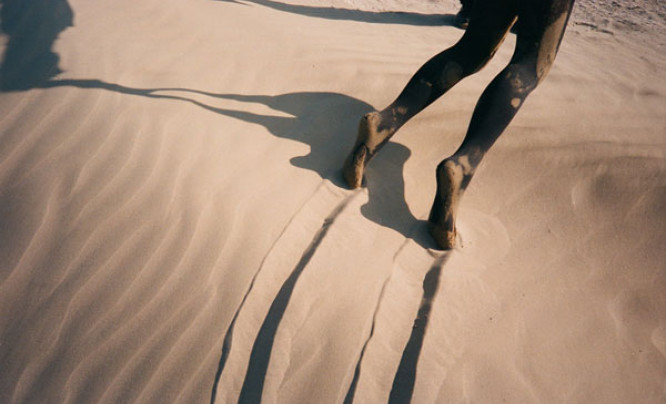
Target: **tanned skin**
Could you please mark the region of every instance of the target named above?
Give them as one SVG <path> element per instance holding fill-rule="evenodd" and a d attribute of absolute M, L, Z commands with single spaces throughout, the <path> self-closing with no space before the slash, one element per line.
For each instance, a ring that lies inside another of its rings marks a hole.
<path fill-rule="evenodd" d="M 455 45 L 433 57 L 418 70 L 395 101 L 383 110 L 366 114 L 360 121 L 357 140 L 343 167 L 343 175 L 350 188 L 360 188 L 365 167 L 371 159 L 402 125 L 445 93 L 462 79 L 480 70 L 493 56 L 514 23 L 517 36 L 516 47 L 511 61 L 486 88 L 476 105 L 466 136 L 457 151 L 439 164 L 436 170 L 437 191 L 428 221 L 430 233 L 440 248 L 449 249 L 454 246 L 456 238 L 455 216 L 459 202 L 484 156 L 509 124 L 527 97 L 545 77 L 551 67 L 560 44 L 574 1 L 570 0 L 477 0 L 473 3 L 469 25 L 463 36 Z"/>

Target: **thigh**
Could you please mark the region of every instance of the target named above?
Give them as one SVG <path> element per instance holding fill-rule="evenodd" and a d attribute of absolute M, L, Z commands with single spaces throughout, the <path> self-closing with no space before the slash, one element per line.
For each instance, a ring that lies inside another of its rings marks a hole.
<path fill-rule="evenodd" d="M 519 0 L 518 10 L 517 37 L 516 50 L 513 57 L 512 63 L 533 63 L 539 81 L 546 75 L 554 60 L 563 36 L 573 5 L 574 0 Z"/>
<path fill-rule="evenodd" d="M 469 53 L 478 53 L 492 56 L 504 38 L 510 28 L 516 19 L 518 14 L 518 0 L 475 0 L 472 5 L 469 25 L 460 41 L 461 46 L 465 47 Z"/>

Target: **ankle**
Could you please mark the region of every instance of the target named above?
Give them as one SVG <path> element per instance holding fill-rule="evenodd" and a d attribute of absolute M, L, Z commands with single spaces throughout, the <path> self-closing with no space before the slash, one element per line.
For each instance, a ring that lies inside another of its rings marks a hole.
<path fill-rule="evenodd" d="M 364 144 L 368 149 L 370 155 L 373 155 L 388 139 L 392 133 L 382 124 L 383 120 L 382 113 L 377 111 L 373 111 L 364 115 L 360 121 L 359 124 L 357 144 Z"/>

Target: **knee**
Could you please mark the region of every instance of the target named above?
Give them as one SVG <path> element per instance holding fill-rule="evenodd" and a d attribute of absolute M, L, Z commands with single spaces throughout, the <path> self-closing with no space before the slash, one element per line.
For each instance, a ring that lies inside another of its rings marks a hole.
<path fill-rule="evenodd" d="M 538 86 L 541 78 L 537 73 L 536 69 L 524 64 L 510 64 L 503 72 L 505 82 L 508 86 L 508 89 L 513 96 L 524 98 Z"/>
<path fill-rule="evenodd" d="M 479 46 L 468 41 L 463 37 L 458 43 L 454 45 L 452 49 L 456 54 L 456 59 L 460 67 L 462 77 L 463 76 L 467 76 L 477 72 L 483 68 L 491 59 L 494 56 L 495 50 L 483 46 Z"/>

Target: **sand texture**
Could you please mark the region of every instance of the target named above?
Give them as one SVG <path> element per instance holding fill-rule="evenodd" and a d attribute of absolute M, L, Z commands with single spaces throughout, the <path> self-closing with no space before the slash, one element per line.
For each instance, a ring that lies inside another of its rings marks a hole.
<path fill-rule="evenodd" d="M 511 57 L 516 36 L 510 34 L 491 63 L 406 124 L 369 164 L 363 188 L 345 188 L 339 171 L 354 142 L 360 116 L 390 103 L 422 62 L 456 42 L 463 32 L 451 24 L 458 5 L 454 0 L 422 2 L 412 8 L 406 0 L 55 0 L 3 1 L 2 6 L 0 121 L 0 403 L 8 403 L 526 403 L 665 403 L 666 395 L 666 14 L 662 0 L 584 0 L 577 4 L 555 65 L 484 160 L 461 202 L 458 217 L 459 245 L 449 252 L 434 250 L 425 225 L 435 192 L 435 166 L 459 146 L 480 93 Z"/>

